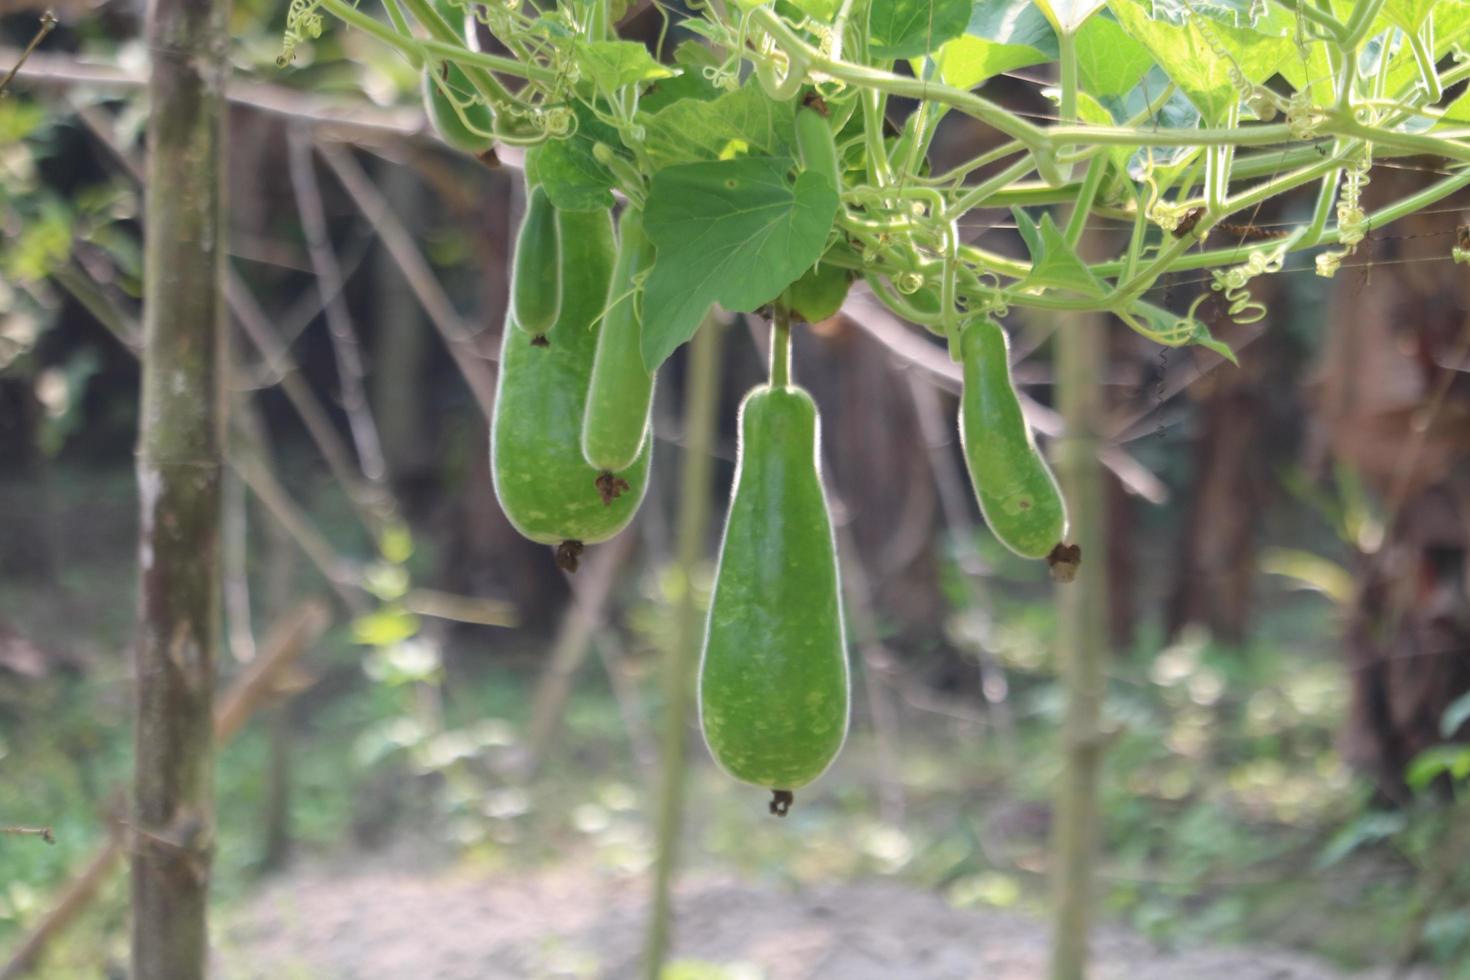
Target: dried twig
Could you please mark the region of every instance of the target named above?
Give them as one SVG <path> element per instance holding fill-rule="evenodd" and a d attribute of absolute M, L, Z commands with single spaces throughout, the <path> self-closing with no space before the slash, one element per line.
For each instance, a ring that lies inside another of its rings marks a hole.
<path fill-rule="evenodd" d="M 13 826 L 11 827 L 0 827 L 0 834 L 13 835 L 30 835 L 39 836 L 45 843 L 53 845 L 56 843 L 51 827 L 40 827 L 36 828 Z"/>
<path fill-rule="evenodd" d="M 378 431 L 363 384 L 365 372 L 355 330 L 342 293 L 343 283 L 342 272 L 330 242 L 321 196 L 311 157 L 310 139 L 301 126 L 293 126 L 288 133 L 289 166 L 296 204 L 311 263 L 324 299 L 324 310 L 338 370 L 342 407 L 347 416 L 361 470 L 365 478 L 386 495 L 386 467 Z"/>
<path fill-rule="evenodd" d="M 517 776 L 526 780 L 533 776 L 543 761 L 560 725 L 573 680 L 591 648 L 594 636 L 604 624 L 604 612 L 620 570 L 630 554 L 634 536 L 624 532 L 599 548 L 585 564 L 582 573 L 568 579 L 573 592 L 573 601 L 564 616 L 550 656 L 536 686 L 524 741 L 525 751 L 519 761 Z"/>
<path fill-rule="evenodd" d="M 0 81 L 0 98 L 3 98 L 10 83 L 38 47 L 57 25 L 57 19 L 49 10 L 42 14 L 38 30 L 27 45 L 15 59 L 11 68 Z"/>
<path fill-rule="evenodd" d="M 495 359 L 480 349 L 474 332 L 455 310 L 442 286 L 413 240 L 412 236 L 386 200 L 348 152 L 338 147 L 318 144 L 317 149 L 377 233 L 442 338 L 487 420 L 493 415 L 495 380 L 487 364 Z"/>

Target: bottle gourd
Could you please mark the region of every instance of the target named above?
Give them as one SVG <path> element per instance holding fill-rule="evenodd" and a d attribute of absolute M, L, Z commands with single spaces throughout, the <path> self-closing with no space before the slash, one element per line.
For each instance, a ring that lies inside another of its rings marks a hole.
<path fill-rule="evenodd" d="M 754 388 L 741 403 L 737 473 L 720 552 L 699 677 L 700 718 L 705 741 L 718 764 L 734 778 L 773 790 L 771 812 L 784 816 L 793 792 L 823 774 L 844 742 L 848 725 L 849 683 L 834 540 L 818 467 L 818 411 L 811 397 L 799 387 L 778 383 Z"/>
<path fill-rule="evenodd" d="M 491 436 L 491 463 L 495 492 L 507 517 L 520 533 L 535 541 L 558 546 L 558 562 L 573 571 L 582 545 L 608 539 L 628 525 L 645 493 L 652 440 L 647 439 L 631 464 L 614 475 L 627 487 L 617 499 L 604 504 L 595 484 L 600 473 L 584 460 L 581 447 L 581 428 L 597 339 L 591 328 L 604 304 L 614 258 L 613 236 L 609 212 L 557 212 L 562 251 L 564 296 L 558 320 L 544 338 L 534 338 L 508 321 L 503 332 L 500 368 Z"/>
<path fill-rule="evenodd" d="M 543 187 L 536 185 L 529 188 L 526 209 L 517 237 L 511 276 L 511 316 L 516 326 L 533 337 L 544 338 L 558 321 L 562 303 L 564 275 L 569 272 L 575 274 L 576 268 L 563 260 L 559 214 Z"/>
<path fill-rule="evenodd" d="M 479 98 L 478 92 L 460 67 L 452 62 L 430 63 L 425 69 L 422 81 L 425 110 L 434 128 L 447 145 L 476 156 L 489 151 L 494 143 L 494 114 L 490 106 Z M 465 10 L 444 2 L 435 2 L 435 10 L 451 26 L 463 34 L 466 26 Z"/>
<path fill-rule="evenodd" d="M 600 327 L 582 431 L 582 449 L 588 464 L 606 475 L 630 466 L 648 437 L 654 378 L 646 369 L 641 352 L 639 280 L 651 265 L 656 251 L 643 229 L 641 212 L 629 206 L 619 221 L 618 255 L 607 299 L 607 309 Z M 615 497 L 620 489 L 601 476 L 598 488 Z"/>
<path fill-rule="evenodd" d="M 1038 450 L 1015 393 L 1010 370 L 1008 340 L 1001 326 L 986 317 L 978 317 L 965 324 L 961 337 L 963 380 L 959 427 L 970 476 L 985 520 L 998 539 L 1012 551 L 1026 558 L 1046 558 L 1061 544 L 1068 526 L 1065 505 L 1056 480 Z"/>

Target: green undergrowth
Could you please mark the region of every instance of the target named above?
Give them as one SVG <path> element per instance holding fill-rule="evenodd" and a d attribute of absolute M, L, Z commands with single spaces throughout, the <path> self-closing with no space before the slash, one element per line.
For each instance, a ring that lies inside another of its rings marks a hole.
<path fill-rule="evenodd" d="M 1335 656 L 1333 610 L 1317 596 L 1267 593 L 1255 640 L 1242 648 L 1225 647 L 1194 631 L 1167 645 L 1149 628 L 1111 666 L 1107 711 L 1116 729 L 1106 757 L 1100 875 L 1104 917 L 1167 946 L 1264 943 L 1312 950 L 1351 968 L 1392 961 L 1412 931 L 1422 931 L 1426 952 L 1447 967 L 1470 958 L 1469 882 L 1452 877 L 1426 911 L 1420 899 L 1459 812 L 1425 803 L 1403 811 L 1379 811 L 1333 748 L 1347 701 L 1347 680 Z M 655 733 L 661 698 L 656 674 L 669 579 L 644 569 L 620 612 L 621 656 L 637 701 L 619 704 L 596 655 L 578 672 L 557 737 L 535 779 L 517 779 L 533 691 L 549 644 L 506 630 L 455 633 L 442 650 L 424 639 L 364 652 L 345 625 L 334 627 L 304 666 L 319 680 L 297 699 L 290 819 L 297 857 L 361 859 L 406 838 L 431 842 L 443 863 L 486 874 L 526 874 L 573 859 L 597 874 L 637 875 L 652 865 L 655 781 L 635 752 L 627 718 Z M 1048 652 L 1052 617 L 1045 593 L 992 543 L 980 542 L 995 572 L 978 598 L 952 578 L 943 649 L 910 649 L 901 630 L 880 622 L 900 666 L 871 684 L 856 657 L 854 733 L 831 772 L 799 795 L 787 820 L 770 817 L 765 794 L 720 776 L 690 731 L 691 778 L 684 848 L 689 871 L 731 873 L 774 888 L 879 877 L 933 890 L 958 907 L 1046 914 L 1050 793 L 1060 765 L 1055 741 L 1062 703 Z M 102 813 L 128 776 L 130 689 L 124 658 L 131 605 L 127 551 L 71 571 L 65 588 L 38 589 L 9 579 L 0 584 L 0 617 L 22 631 L 49 620 L 82 589 L 109 599 L 72 625 L 89 657 L 85 671 L 0 684 L 0 824 L 51 826 L 57 843 L 0 835 L 0 948 L 8 947 L 44 913 L 55 890 L 101 841 Z M 259 719 L 219 754 L 216 899 L 225 918 L 261 878 L 269 739 Z M 117 875 L 56 950 L 45 977 L 77 976 L 125 957 L 125 888 Z M 984 706 L 972 657 L 982 645 L 1007 675 L 1006 714 Z M 876 732 L 869 697 L 876 689 L 897 717 L 897 734 Z"/>

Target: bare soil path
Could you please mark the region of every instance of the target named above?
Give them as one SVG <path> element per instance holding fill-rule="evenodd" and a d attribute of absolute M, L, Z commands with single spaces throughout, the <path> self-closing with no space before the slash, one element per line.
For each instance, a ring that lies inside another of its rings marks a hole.
<path fill-rule="evenodd" d="M 216 978 L 224 980 L 533 980 L 557 978 L 635 979 L 647 881 L 569 865 L 528 876 L 406 867 L 400 862 L 352 867 L 302 866 L 266 885 L 238 909 L 217 938 Z M 676 957 L 727 967 L 730 980 L 1034 980 L 1046 977 L 1046 924 L 1025 916 L 995 911 L 954 909 L 938 896 L 897 883 L 880 881 L 788 889 L 738 882 L 729 878 L 694 876 L 684 882 L 678 896 Z M 1095 980 L 1389 980 L 1392 971 L 1346 975 L 1311 957 L 1274 950 L 1196 949 L 1172 954 L 1120 929 L 1103 929 L 1097 937 Z M 1434 974 L 1420 971 L 1412 980 L 1432 980 Z"/>

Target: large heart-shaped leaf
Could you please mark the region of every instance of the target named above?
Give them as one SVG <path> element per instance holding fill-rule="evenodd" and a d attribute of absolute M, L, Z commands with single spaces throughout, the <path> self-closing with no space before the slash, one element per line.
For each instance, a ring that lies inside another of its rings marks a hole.
<path fill-rule="evenodd" d="M 680 345 L 691 337 L 714 302 L 732 311 L 751 311 L 772 300 L 817 262 L 824 250 L 840 203 L 837 192 L 828 178 L 806 170 L 790 180 L 790 158 L 748 157 L 737 159 L 676 165 L 660 170 L 652 180 L 644 214 L 645 230 L 656 247 L 656 259 L 644 289 L 642 349 L 645 365 L 651 373 Z"/>

